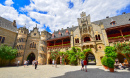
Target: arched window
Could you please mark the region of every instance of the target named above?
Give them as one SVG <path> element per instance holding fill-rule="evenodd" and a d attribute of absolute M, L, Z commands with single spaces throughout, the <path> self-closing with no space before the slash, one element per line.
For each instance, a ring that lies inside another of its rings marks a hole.
<path fill-rule="evenodd" d="M 101 40 L 100 35 L 98 35 L 98 40 Z"/>
<path fill-rule="evenodd" d="M 100 35 L 95 35 L 96 40 L 101 40 Z"/>
<path fill-rule="evenodd" d="M 79 38 L 76 38 L 75 41 L 75 43 L 79 43 Z"/>
<path fill-rule="evenodd" d="M 90 38 L 91 37 L 85 37 L 84 40 L 84 42 L 89 41 L 91 41 Z"/>
<path fill-rule="evenodd" d="M 97 35 L 96 34 L 95 37 L 97 41 L 98 39 Z"/>
<path fill-rule="evenodd" d="M 34 42 L 30 44 L 30 48 L 36 48 L 36 42 L 35 44 Z"/>

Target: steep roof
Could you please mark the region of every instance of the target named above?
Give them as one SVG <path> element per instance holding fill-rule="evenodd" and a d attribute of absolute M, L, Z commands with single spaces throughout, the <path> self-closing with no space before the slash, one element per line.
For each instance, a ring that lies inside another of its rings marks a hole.
<path fill-rule="evenodd" d="M 105 30 L 107 28 L 114 27 L 122 25 L 130 24 L 130 19 L 129 21 L 130 17 L 130 13 L 126 13 L 128 14 L 123 14 L 121 15 L 108 18 L 96 21 L 92 22 L 93 23 L 99 25 L 101 21 L 103 23 Z M 115 21 L 116 24 L 114 25 L 109 24 L 113 21 Z"/>
<path fill-rule="evenodd" d="M 54 38 L 52 37 L 47 40 L 52 39 L 53 39 L 61 37 L 70 36 L 71 30 L 73 31 L 79 26 L 74 26 L 76 27 L 70 27 L 72 28 L 67 27 L 67 29 L 66 29 L 55 31 L 53 32 L 55 37 Z M 68 33 L 70 34 L 66 34 L 66 30 L 68 30 Z M 62 35 L 60 37 L 59 35 L 59 31 Z"/>
<path fill-rule="evenodd" d="M 8 30 L 13 32 L 17 32 L 17 27 L 14 27 L 12 23 L 14 23 L 2 17 L 0 17 L 0 27 Z"/>

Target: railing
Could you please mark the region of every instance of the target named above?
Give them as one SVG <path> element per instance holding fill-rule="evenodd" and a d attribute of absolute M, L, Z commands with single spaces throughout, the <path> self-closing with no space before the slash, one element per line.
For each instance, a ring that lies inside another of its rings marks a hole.
<path fill-rule="evenodd" d="M 70 43 L 66 44 L 64 44 L 51 46 L 47 46 L 48 49 L 57 48 L 70 47 Z"/>
<path fill-rule="evenodd" d="M 130 38 L 130 34 L 129 35 L 124 35 L 124 36 L 117 36 L 117 37 L 108 37 L 109 40 L 109 42 L 114 42 L 114 41 L 122 41 L 126 39 Z M 125 37 L 123 38 L 123 37 Z M 126 38 L 124 39 L 124 38 Z"/>

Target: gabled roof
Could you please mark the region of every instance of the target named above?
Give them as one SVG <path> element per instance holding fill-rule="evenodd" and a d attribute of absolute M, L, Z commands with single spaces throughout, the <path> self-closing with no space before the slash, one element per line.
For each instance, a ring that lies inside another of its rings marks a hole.
<path fill-rule="evenodd" d="M 74 26 L 76 27 L 73 27 L 61 30 L 55 31 L 53 32 L 55 37 L 52 37 L 47 40 L 58 38 L 68 36 L 70 36 L 71 30 L 74 31 L 75 31 L 78 26 Z M 66 34 L 66 31 L 67 29 L 69 34 Z M 60 37 L 59 35 L 59 31 L 62 35 Z"/>
<path fill-rule="evenodd" d="M 14 23 L 2 17 L 0 17 L 0 27 L 8 30 L 13 32 L 17 32 L 17 27 L 14 27 L 12 23 Z"/>
<path fill-rule="evenodd" d="M 129 22 L 130 17 L 130 13 L 126 13 L 128 14 L 123 14 L 121 15 L 108 18 L 96 21 L 95 21 L 91 23 L 99 25 L 101 21 L 103 24 L 105 29 L 112 27 L 120 26 L 123 25 L 130 24 L 130 20 Z M 114 25 L 109 24 L 113 21 L 115 21 L 116 24 Z"/>

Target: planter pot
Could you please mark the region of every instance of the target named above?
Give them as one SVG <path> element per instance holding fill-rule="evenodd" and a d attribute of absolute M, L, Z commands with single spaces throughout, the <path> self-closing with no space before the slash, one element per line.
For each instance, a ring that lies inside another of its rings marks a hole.
<path fill-rule="evenodd" d="M 108 67 L 103 65 L 104 68 L 107 69 L 108 69 Z"/>
<path fill-rule="evenodd" d="M 114 72 L 114 68 L 109 68 L 110 72 Z"/>

